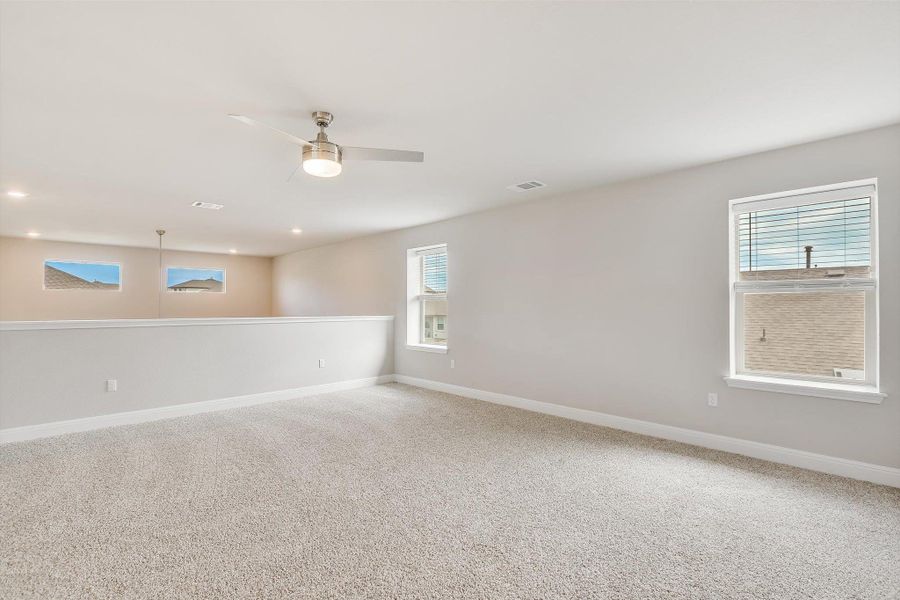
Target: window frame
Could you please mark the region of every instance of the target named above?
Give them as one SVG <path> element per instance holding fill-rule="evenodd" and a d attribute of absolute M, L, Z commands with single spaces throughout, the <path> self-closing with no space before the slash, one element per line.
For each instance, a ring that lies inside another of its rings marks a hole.
<path fill-rule="evenodd" d="M 445 336 L 446 344 L 429 344 L 422 341 L 422 336 L 425 329 L 425 301 L 445 301 L 449 306 L 448 295 L 450 286 L 449 279 L 449 257 L 448 246 L 445 242 L 416 248 L 407 249 L 407 333 L 406 348 L 412 350 L 437 353 L 447 353 L 449 345 L 449 338 Z M 443 293 L 437 293 L 425 294 L 424 289 L 424 262 L 423 257 L 430 254 L 448 254 L 448 273 L 447 290 Z"/>
<path fill-rule="evenodd" d="M 124 270 L 121 262 L 90 260 L 51 258 L 43 260 L 41 264 L 42 286 L 42 291 L 49 292 L 71 292 L 75 291 L 92 292 L 100 291 L 105 292 L 122 292 L 124 287 Z M 104 265 L 118 267 L 119 280 L 117 289 L 101 289 L 79 288 L 50 288 L 46 287 L 46 265 L 53 262 Z"/>
<path fill-rule="evenodd" d="M 879 294 L 878 193 L 877 178 L 867 179 L 729 200 L 728 220 L 729 324 L 729 374 L 724 379 L 729 386 L 742 388 L 874 403 L 880 403 L 886 395 L 880 392 L 879 367 Z M 740 281 L 740 268 L 738 257 L 736 216 L 747 211 L 747 205 L 753 204 L 755 210 L 766 210 L 860 197 L 858 188 L 873 188 L 865 193 L 870 199 L 870 278 L 781 280 Z M 818 292 L 837 293 L 865 291 L 865 338 L 864 361 L 865 379 L 857 381 L 814 375 L 749 371 L 743 368 L 744 337 L 743 308 L 744 297 L 749 293 L 799 293 Z"/>
<path fill-rule="evenodd" d="M 227 267 L 193 267 L 167 264 L 163 268 L 161 280 L 161 285 L 164 292 L 173 294 L 186 295 L 208 294 L 223 295 L 227 293 Z M 179 269 L 209 271 L 222 271 L 222 290 L 219 292 L 212 292 L 199 290 L 195 292 L 187 292 L 170 289 L 168 285 L 168 274 L 171 269 Z"/>

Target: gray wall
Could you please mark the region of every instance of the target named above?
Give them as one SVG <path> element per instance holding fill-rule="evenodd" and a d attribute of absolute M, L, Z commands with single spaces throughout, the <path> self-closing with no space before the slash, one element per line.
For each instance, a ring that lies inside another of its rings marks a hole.
<path fill-rule="evenodd" d="M 886 128 L 759 154 L 596 189 L 558 199 L 519 205 L 291 254 L 275 259 L 273 301 L 275 315 L 396 314 L 396 371 L 401 374 L 900 468 L 900 191 L 900 125 Z M 879 177 L 881 280 L 881 387 L 890 396 L 880 405 L 727 388 L 721 378 L 728 372 L 728 199 L 854 180 Z M 442 242 L 449 244 L 449 354 L 432 354 L 405 349 L 405 249 Z M 719 408 L 706 407 L 706 393 L 719 392 Z"/>
<path fill-rule="evenodd" d="M 326 322 L 127 327 L 83 329 L 0 331 L 0 429 L 173 405 L 393 374 L 393 323 L 392 319 Z M 105 392 L 105 379 L 118 379 L 118 392 Z M 325 368 L 318 368 L 319 358 L 325 359 Z"/>

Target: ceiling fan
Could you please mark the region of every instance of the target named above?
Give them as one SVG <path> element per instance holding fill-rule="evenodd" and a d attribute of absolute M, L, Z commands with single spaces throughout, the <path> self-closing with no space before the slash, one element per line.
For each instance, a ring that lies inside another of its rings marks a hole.
<path fill-rule="evenodd" d="M 343 146 L 329 141 L 325 130 L 333 120 L 333 116 L 330 112 L 317 111 L 312 113 L 312 118 L 319 130 L 314 141 L 306 141 L 286 132 L 243 115 L 229 114 L 228 116 L 248 125 L 261 126 L 279 134 L 302 147 L 302 167 L 306 173 L 319 177 L 334 177 L 341 173 L 343 160 L 362 160 L 412 162 L 424 162 L 424 152 L 413 151 Z"/>

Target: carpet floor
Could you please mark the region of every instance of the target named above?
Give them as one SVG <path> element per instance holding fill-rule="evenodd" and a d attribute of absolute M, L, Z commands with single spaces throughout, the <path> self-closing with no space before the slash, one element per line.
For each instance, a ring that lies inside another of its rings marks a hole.
<path fill-rule="evenodd" d="M 900 490 L 884 487 L 400 385 L 395 384 L 2 446 L 0 457 L 0 598 L 323 598 L 636 599 L 900 599 Z"/>

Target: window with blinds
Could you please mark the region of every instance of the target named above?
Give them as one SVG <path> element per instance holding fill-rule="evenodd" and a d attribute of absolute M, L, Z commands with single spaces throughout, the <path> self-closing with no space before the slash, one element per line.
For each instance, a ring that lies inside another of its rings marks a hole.
<path fill-rule="evenodd" d="M 408 251 L 408 317 L 407 322 L 408 346 L 418 349 L 426 349 L 434 351 L 446 351 L 448 335 L 448 271 L 447 246 L 442 244 L 423 248 L 412 249 Z"/>
<path fill-rule="evenodd" d="M 732 264 L 732 376 L 743 375 L 877 385 L 877 338 L 876 235 L 875 222 L 876 186 L 867 182 L 863 185 L 832 186 L 731 201 L 733 247 Z"/>
<path fill-rule="evenodd" d="M 808 269 L 837 269 L 851 266 L 857 275 L 867 275 L 871 264 L 871 197 L 863 197 L 739 213 L 737 217 L 739 269 L 743 277 L 749 273 L 759 274 L 763 272 Z"/>
<path fill-rule="evenodd" d="M 422 293 L 429 294 L 446 294 L 447 288 L 447 256 L 446 251 L 439 253 L 425 254 L 422 258 L 423 286 Z"/>

